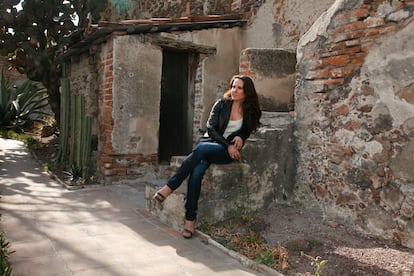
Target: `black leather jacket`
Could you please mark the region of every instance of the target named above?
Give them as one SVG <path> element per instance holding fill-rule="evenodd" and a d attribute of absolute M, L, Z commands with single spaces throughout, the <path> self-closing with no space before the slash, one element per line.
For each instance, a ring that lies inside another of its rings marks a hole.
<path fill-rule="evenodd" d="M 219 99 L 221 100 L 216 101 L 210 113 L 209 118 L 207 122 L 207 131 L 205 135 L 201 137 L 200 142 L 214 141 L 227 146 L 231 145 L 231 141 L 236 135 L 242 138 L 244 144 L 245 140 L 251 135 L 252 130 L 248 128 L 244 120 L 243 119 L 242 127 L 237 131 L 230 134 L 226 140 L 223 135 L 226 128 L 230 119 L 231 112 L 233 101 L 231 100 Z"/>

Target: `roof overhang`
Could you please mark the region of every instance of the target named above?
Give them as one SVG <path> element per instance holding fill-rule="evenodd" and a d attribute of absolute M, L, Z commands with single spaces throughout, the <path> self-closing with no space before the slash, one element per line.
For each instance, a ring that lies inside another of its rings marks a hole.
<path fill-rule="evenodd" d="M 242 27 L 248 21 L 242 18 L 238 13 L 237 15 L 206 16 L 198 17 L 185 17 L 173 19 L 169 18 L 156 18 L 145 20 L 125 20 L 117 23 L 109 22 L 100 22 L 96 25 L 92 25 L 88 28 L 79 30 L 71 35 L 71 44 L 67 50 L 57 58 L 63 60 L 79 54 L 88 50 L 90 46 L 102 43 L 108 39 L 108 37 L 114 34 L 121 35 L 149 34 L 162 33 L 171 33 L 191 31 L 219 28 L 225 28 Z M 180 49 L 185 49 L 191 51 L 195 51 L 208 54 L 212 54 L 216 51 L 214 47 L 204 46 L 199 45 L 189 42 L 178 41 L 164 36 L 153 36 L 152 38 L 155 43 L 163 47 L 170 47 Z"/>

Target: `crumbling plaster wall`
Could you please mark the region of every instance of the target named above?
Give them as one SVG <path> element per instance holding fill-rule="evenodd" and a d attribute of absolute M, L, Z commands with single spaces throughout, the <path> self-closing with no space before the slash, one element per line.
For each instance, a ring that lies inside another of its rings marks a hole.
<path fill-rule="evenodd" d="M 241 34 L 242 30 L 239 28 L 233 28 L 229 29 L 212 29 L 188 32 L 177 34 L 177 39 L 205 46 L 215 47 L 217 51 L 215 55 L 201 55 L 198 71 L 198 79 L 195 98 L 195 127 L 194 136 L 200 136 L 198 129 L 205 129 L 205 123 L 208 118 L 210 109 L 216 100 L 222 96 L 229 87 L 229 82 L 232 76 L 238 73 L 239 69 L 239 56 L 242 49 L 241 40 Z"/>
<path fill-rule="evenodd" d="M 114 121 L 114 127 L 112 133 L 112 143 L 114 152 L 118 154 L 136 154 L 149 155 L 158 153 L 158 138 L 161 89 L 162 49 L 158 46 L 143 42 L 141 36 L 120 36 L 115 39 L 113 46 L 114 59 L 113 82 L 113 109 L 112 114 Z"/>
<path fill-rule="evenodd" d="M 296 90 L 296 135 L 299 153 L 297 179 L 301 192 L 298 196 L 302 200 L 313 200 L 308 195 L 313 194 L 324 209 L 327 216 L 352 225 L 363 232 L 398 242 L 405 246 L 414 248 L 414 103 L 414 20 L 414 1 L 378 1 L 338 0 L 313 26 L 300 41 L 297 54 L 299 74 Z"/>
<path fill-rule="evenodd" d="M 263 111 L 280 112 L 285 112 L 294 110 L 294 93 L 296 77 L 296 53 L 295 51 L 272 48 L 247 48 L 242 51 L 240 61 L 240 74 L 247 75 L 253 78 L 255 83 L 255 87 L 259 95 L 259 100 Z"/>
<path fill-rule="evenodd" d="M 272 1 L 265 1 L 250 18 L 250 23 L 246 28 L 244 40 L 244 48 L 252 47 L 259 48 L 281 48 L 295 50 L 300 37 L 305 33 L 318 17 L 333 4 L 336 0 L 323 0 L 313 1 L 291 0 L 287 1 L 283 0 L 274 0 Z"/>
<path fill-rule="evenodd" d="M 334 3 L 335 0 L 312 0 L 308 1 L 294 0 L 270 0 L 265 1 L 249 0 L 242 1 L 238 0 L 231 1 L 225 0 L 201 0 L 179 1 L 163 0 L 159 1 L 147 0 L 141 1 L 131 0 L 125 1 L 111 0 L 107 0 L 106 9 L 101 12 L 101 20 L 114 21 L 125 19 L 169 17 L 198 16 L 212 15 L 235 14 L 240 13 L 249 21 L 243 41 L 243 48 L 255 47 L 256 48 L 281 48 L 294 50 L 300 37 L 304 34 L 317 18 Z"/>
<path fill-rule="evenodd" d="M 85 98 L 85 115 L 94 117 L 98 116 L 99 111 L 98 108 L 97 70 L 96 70 L 94 61 L 94 57 L 86 53 L 76 56 L 72 57 L 71 60 L 70 67 L 68 71 L 68 77 L 70 80 L 70 87 L 72 94 L 83 95 Z M 96 121 L 94 121 L 93 126 L 92 133 L 97 134 L 97 128 Z"/>

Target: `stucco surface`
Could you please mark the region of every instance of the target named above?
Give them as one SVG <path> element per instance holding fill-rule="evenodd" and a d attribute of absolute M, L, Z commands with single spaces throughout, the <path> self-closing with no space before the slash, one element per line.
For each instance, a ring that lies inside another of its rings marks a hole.
<path fill-rule="evenodd" d="M 201 68 L 200 73 L 202 74 L 201 97 L 203 98 L 198 99 L 202 109 L 201 124 L 200 128 L 205 129 L 205 123 L 207 120 L 210 110 L 216 99 L 222 96 L 229 87 L 229 82 L 232 76 L 238 73 L 240 52 L 242 48 L 241 41 L 241 34 L 242 30 L 239 28 L 232 28 L 230 29 L 220 29 L 204 30 L 185 33 L 179 35 L 178 38 L 186 41 L 190 41 L 197 44 L 216 47 L 217 51 L 215 55 L 205 56 L 201 61 Z"/>
<path fill-rule="evenodd" d="M 295 50 L 300 37 L 304 34 L 319 16 L 333 4 L 336 0 L 309 1 L 291 0 L 287 1 L 281 0 L 275 0 L 271 1 L 266 1 L 259 9 L 247 29 L 244 41 L 244 47 L 271 48 L 282 48 Z"/>
<path fill-rule="evenodd" d="M 142 154 L 144 155 L 157 153 L 158 147 L 159 111 L 161 84 L 162 52 L 160 48 L 141 41 L 139 36 L 120 36 L 114 42 L 114 65 L 113 88 L 113 110 L 114 126 L 112 134 L 113 147 L 116 152 L 122 154 Z"/>
<path fill-rule="evenodd" d="M 407 27 L 391 36 L 387 37 L 383 43 L 378 47 L 373 49 L 366 58 L 366 63 L 361 69 L 361 74 L 370 80 L 370 84 L 378 94 L 380 102 L 384 103 L 393 119 L 393 127 L 400 127 L 407 120 L 414 118 L 414 111 L 413 104 L 403 100 L 396 95 L 400 92 L 414 83 L 414 42 L 414 23 L 410 23 Z"/>
<path fill-rule="evenodd" d="M 309 194 L 308 187 L 317 198 L 328 217 L 332 217 L 352 225 L 357 229 L 368 234 L 396 241 L 405 246 L 412 247 L 414 238 L 410 230 L 413 226 L 414 202 L 412 165 L 414 160 L 412 126 L 414 115 L 414 106 L 411 100 L 412 94 L 414 68 L 413 47 L 414 22 L 412 20 L 412 6 L 400 5 L 396 2 L 380 1 L 351 1 L 338 1 L 325 13 L 321 16 L 305 36 L 300 40 L 297 54 L 300 77 L 297 82 L 296 95 L 296 134 L 300 156 L 298 166 L 298 184 L 303 190 L 304 195 Z"/>

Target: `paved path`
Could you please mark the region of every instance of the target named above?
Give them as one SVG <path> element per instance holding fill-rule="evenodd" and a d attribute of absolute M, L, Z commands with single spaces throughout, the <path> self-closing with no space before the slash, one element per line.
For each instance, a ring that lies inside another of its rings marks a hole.
<path fill-rule="evenodd" d="M 51 178 L 31 156 L 21 142 L 0 138 L 0 186 L 1 196 L 0 201 L 1 225 L 5 233 L 6 240 L 10 242 L 13 253 L 10 257 L 15 276 L 57 275 L 61 276 L 72 275 L 235 275 L 259 275 L 259 273 L 242 266 L 239 261 L 231 257 L 214 247 L 206 244 L 196 237 L 190 240 L 183 239 L 179 232 L 165 226 L 145 211 L 144 187 L 128 185 L 111 185 L 70 191 Z"/>

